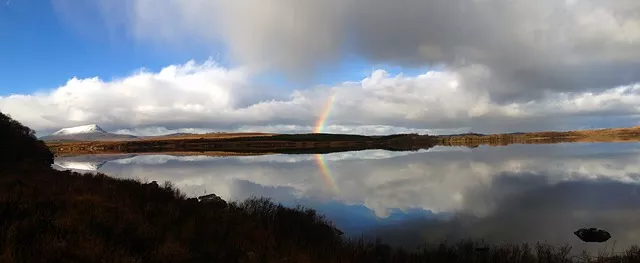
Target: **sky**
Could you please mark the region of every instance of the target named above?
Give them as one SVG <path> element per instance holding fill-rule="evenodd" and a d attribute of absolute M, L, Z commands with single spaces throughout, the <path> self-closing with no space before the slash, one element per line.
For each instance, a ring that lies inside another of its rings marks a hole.
<path fill-rule="evenodd" d="M 108 131 L 141 135 L 155 135 L 174 132 L 249 131 L 286 132 L 312 132 L 317 123 L 323 123 L 322 132 L 381 134 L 412 132 L 434 134 L 465 132 L 487 133 L 637 126 L 640 106 L 640 2 L 633 0 L 453 0 L 447 1 L 385 0 L 235 0 L 154 0 L 4 0 L 0 5 L 0 110 L 35 130 L 38 135 L 46 135 L 64 127 L 97 124 Z"/>

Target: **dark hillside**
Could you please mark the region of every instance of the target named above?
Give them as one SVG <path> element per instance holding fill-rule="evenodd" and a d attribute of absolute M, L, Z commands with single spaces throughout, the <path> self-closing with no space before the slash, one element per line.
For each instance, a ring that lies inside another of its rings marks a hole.
<path fill-rule="evenodd" d="M 22 165 L 39 165 L 48 166 L 53 163 L 53 155 L 44 143 L 36 138 L 34 131 L 8 116 L 0 112 L 0 139 L 1 143 L 0 158 L 0 170 L 4 170 L 11 166 Z"/>

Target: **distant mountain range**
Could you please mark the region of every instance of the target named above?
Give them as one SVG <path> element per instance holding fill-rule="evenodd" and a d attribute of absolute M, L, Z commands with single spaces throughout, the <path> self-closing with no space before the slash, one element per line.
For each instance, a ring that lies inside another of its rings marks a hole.
<path fill-rule="evenodd" d="M 39 138 L 44 141 L 115 141 L 138 140 L 139 138 L 135 136 L 131 135 L 110 133 L 104 130 L 96 124 L 92 124 L 75 127 L 64 128 L 50 135 Z"/>
<path fill-rule="evenodd" d="M 228 133 L 213 132 L 205 134 L 187 133 L 174 133 L 162 135 L 150 136 L 137 136 L 124 134 L 120 134 L 107 132 L 96 124 L 88 124 L 90 125 L 85 125 L 67 128 L 64 128 L 50 135 L 41 137 L 38 139 L 48 142 L 65 142 L 88 141 L 124 141 L 147 140 L 181 139 L 215 138 L 249 137 L 264 135 L 273 135 L 273 134 L 254 132 Z"/>

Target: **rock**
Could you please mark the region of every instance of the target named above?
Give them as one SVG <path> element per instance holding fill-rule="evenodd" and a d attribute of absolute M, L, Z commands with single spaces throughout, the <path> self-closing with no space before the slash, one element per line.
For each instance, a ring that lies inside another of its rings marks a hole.
<path fill-rule="evenodd" d="M 218 196 L 214 194 L 209 194 L 207 195 L 199 196 L 198 199 L 200 202 L 204 203 L 213 204 L 217 206 L 215 207 L 226 208 L 228 203 Z"/>
<path fill-rule="evenodd" d="M 595 228 L 583 228 L 574 232 L 575 235 L 579 237 L 582 241 L 587 242 L 595 242 L 600 243 L 605 242 L 611 238 L 611 237 L 610 233 L 604 230 L 599 229 Z"/>

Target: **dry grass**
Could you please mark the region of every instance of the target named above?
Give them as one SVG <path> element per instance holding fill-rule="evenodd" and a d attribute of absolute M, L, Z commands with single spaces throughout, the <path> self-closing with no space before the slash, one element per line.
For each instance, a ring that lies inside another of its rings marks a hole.
<path fill-rule="evenodd" d="M 554 131 L 525 133 L 509 134 L 473 135 L 460 135 L 438 136 L 437 140 L 439 145 L 452 146 L 473 146 L 483 145 L 498 146 L 512 144 L 541 144 L 571 142 L 619 142 L 640 141 L 640 126 L 629 128 L 617 128 L 607 129 L 585 130 L 558 132 Z"/>

